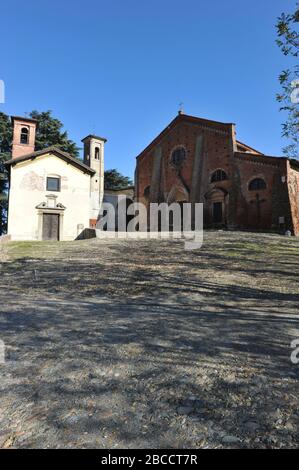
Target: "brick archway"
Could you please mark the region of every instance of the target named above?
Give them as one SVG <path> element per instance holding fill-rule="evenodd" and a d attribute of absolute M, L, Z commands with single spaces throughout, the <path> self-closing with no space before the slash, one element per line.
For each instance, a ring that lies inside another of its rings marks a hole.
<path fill-rule="evenodd" d="M 205 203 L 204 212 L 205 224 L 209 226 L 227 226 L 227 215 L 228 197 L 228 193 L 225 189 L 221 188 L 213 188 L 205 194 Z"/>
<path fill-rule="evenodd" d="M 181 202 L 181 203 L 185 202 L 189 202 L 189 194 L 187 190 L 181 185 L 177 185 L 172 187 L 168 195 L 167 200 L 167 204 L 171 204 L 175 202 Z"/>

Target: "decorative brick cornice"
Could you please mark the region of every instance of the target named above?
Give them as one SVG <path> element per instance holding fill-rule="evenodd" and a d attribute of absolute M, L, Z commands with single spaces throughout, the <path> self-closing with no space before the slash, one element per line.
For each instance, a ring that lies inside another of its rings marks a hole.
<path fill-rule="evenodd" d="M 282 161 L 286 161 L 287 159 L 283 157 L 277 157 L 262 155 L 258 155 L 240 152 L 235 152 L 234 155 L 235 158 L 245 163 L 251 163 L 264 166 L 264 165 L 278 167 L 280 166 Z"/>
<path fill-rule="evenodd" d="M 208 126 L 201 125 L 197 125 L 197 127 L 198 127 L 206 131 L 207 131 L 220 134 L 223 135 L 229 135 L 229 131 L 218 129 Z"/>

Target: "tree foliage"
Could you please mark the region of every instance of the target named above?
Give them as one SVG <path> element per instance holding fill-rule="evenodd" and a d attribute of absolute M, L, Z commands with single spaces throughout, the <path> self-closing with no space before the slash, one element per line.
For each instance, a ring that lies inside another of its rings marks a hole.
<path fill-rule="evenodd" d="M 114 190 L 121 189 L 128 187 L 133 185 L 133 184 L 132 180 L 128 177 L 124 176 L 121 174 L 115 169 L 110 169 L 112 170 L 107 170 L 105 171 L 104 184 L 105 189 L 109 190 L 114 189 Z"/>
<path fill-rule="evenodd" d="M 7 219 L 7 200 L 8 178 L 7 171 L 4 164 L 11 156 L 12 130 L 10 120 L 8 116 L 4 113 L 0 112 L 0 235 L 2 235 L 5 231 Z"/>
<path fill-rule="evenodd" d="M 67 131 L 63 131 L 63 123 L 59 120 L 53 117 L 51 111 L 39 112 L 35 110 L 29 114 L 30 118 L 37 120 L 38 124 L 37 128 L 35 144 L 35 150 L 41 150 L 50 146 L 54 145 L 64 151 L 70 154 L 75 157 L 79 157 L 79 149 L 73 141 L 69 139 Z"/>
<path fill-rule="evenodd" d="M 281 105 L 280 110 L 287 113 L 287 118 L 283 126 L 283 136 L 288 139 L 289 143 L 283 150 L 286 155 L 292 158 L 299 158 L 299 68 L 298 64 L 299 50 L 299 4 L 297 3 L 295 8 L 295 12 L 291 14 L 284 13 L 279 17 L 276 25 L 278 37 L 276 42 L 284 55 L 292 57 L 296 61 L 293 67 L 287 69 L 282 72 L 279 77 L 279 81 L 281 85 L 281 92 L 277 96 L 277 100 Z"/>

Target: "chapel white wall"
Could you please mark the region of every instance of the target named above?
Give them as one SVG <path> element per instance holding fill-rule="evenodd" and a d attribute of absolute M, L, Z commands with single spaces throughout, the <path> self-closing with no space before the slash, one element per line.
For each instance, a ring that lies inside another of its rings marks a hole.
<path fill-rule="evenodd" d="M 38 225 L 38 210 L 36 206 L 43 202 L 46 202 L 46 196 L 54 193 L 57 197 L 56 202 L 63 204 L 66 208 L 63 214 L 63 231 L 61 240 L 75 240 L 83 228 L 89 227 L 90 202 L 90 175 L 81 171 L 72 165 L 59 158 L 54 155 L 46 154 L 33 160 L 28 160 L 11 167 L 11 183 L 9 197 L 8 232 L 12 240 L 40 240 L 40 231 Z M 46 191 L 46 184 L 47 176 L 59 176 L 61 179 L 61 192 Z"/>

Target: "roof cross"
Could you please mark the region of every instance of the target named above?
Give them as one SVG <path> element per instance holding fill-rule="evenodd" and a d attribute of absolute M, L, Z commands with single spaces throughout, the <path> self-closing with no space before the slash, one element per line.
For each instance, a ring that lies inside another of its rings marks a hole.
<path fill-rule="evenodd" d="M 184 112 L 183 107 L 184 103 L 182 102 L 180 102 L 179 105 L 179 109 L 178 114 L 183 114 Z"/>

